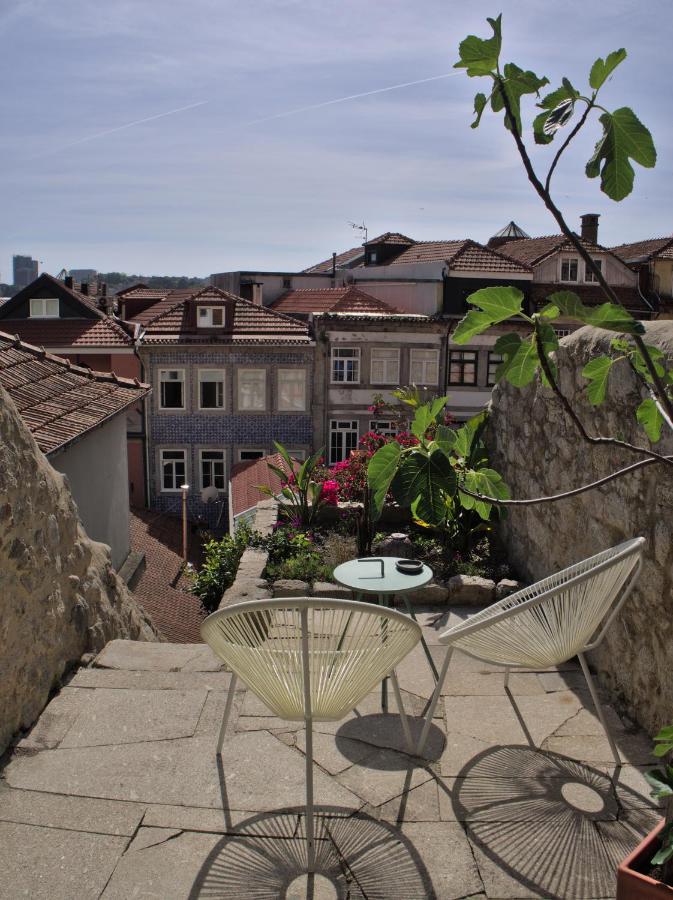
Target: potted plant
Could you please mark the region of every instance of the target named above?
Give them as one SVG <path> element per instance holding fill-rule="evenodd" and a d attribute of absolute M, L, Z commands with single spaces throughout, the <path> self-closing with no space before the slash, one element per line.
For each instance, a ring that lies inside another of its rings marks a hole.
<path fill-rule="evenodd" d="M 673 898 L 673 766 L 671 758 L 673 750 L 673 725 L 663 728 L 655 737 L 654 755 L 664 759 L 663 766 L 644 775 L 652 788 L 652 798 L 666 803 L 666 813 L 663 820 L 618 867 L 617 900 L 648 900 L 652 898 Z"/>

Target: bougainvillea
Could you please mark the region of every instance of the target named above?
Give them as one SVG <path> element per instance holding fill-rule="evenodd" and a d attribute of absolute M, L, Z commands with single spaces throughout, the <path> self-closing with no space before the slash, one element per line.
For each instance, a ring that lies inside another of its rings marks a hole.
<path fill-rule="evenodd" d="M 316 474 L 316 481 L 323 477 L 323 491 L 322 498 L 328 502 L 361 502 L 367 482 L 367 469 L 370 458 L 384 445 L 395 441 L 403 447 L 415 446 L 418 442 L 417 438 L 408 432 L 401 432 L 394 436 L 384 436 L 372 430 L 363 435 L 359 442 L 358 449 L 352 452 L 348 458 Z M 326 489 L 330 498 L 336 495 L 336 501 L 327 499 Z"/>

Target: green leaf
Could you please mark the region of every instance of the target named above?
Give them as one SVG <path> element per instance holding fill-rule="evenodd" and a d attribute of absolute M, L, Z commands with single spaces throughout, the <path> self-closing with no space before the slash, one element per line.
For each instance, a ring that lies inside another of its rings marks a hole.
<path fill-rule="evenodd" d="M 644 773 L 645 779 L 652 788 L 651 796 L 655 799 L 660 800 L 673 796 L 673 786 L 662 770 L 658 769 Z"/>
<path fill-rule="evenodd" d="M 485 425 L 487 418 L 487 411 L 484 410 L 463 424 L 460 428 L 455 431 L 455 440 L 453 451 L 454 456 L 467 460 L 473 456 L 475 445 Z"/>
<path fill-rule="evenodd" d="M 538 364 L 537 352 L 531 338 L 520 341 L 520 344 L 505 373 L 504 378 L 513 385 L 517 387 L 522 387 L 527 385 L 534 379 Z"/>
<path fill-rule="evenodd" d="M 673 725 L 662 727 L 662 729 L 654 736 L 654 741 L 673 741 Z"/>
<path fill-rule="evenodd" d="M 541 78 L 531 71 L 525 71 L 512 62 L 504 65 L 504 78 L 497 81 L 491 97 L 491 107 L 494 112 L 501 112 L 505 107 L 504 92 L 514 120 L 514 125 L 517 133 L 521 134 L 520 100 L 523 95 L 530 94 L 538 94 L 540 88 L 550 82 L 545 76 Z M 505 118 L 505 126 L 512 131 L 512 123 L 508 114 Z"/>
<path fill-rule="evenodd" d="M 651 862 L 652 865 L 661 865 L 668 861 L 673 855 L 673 840 L 669 837 L 669 843 L 661 847 L 659 851 L 652 857 Z"/>
<path fill-rule="evenodd" d="M 542 318 L 554 320 L 560 316 L 560 312 L 559 308 L 555 305 L 550 303 L 541 310 L 539 311 L 538 315 Z"/>
<path fill-rule="evenodd" d="M 653 751 L 653 755 L 659 758 L 666 756 L 669 752 L 673 750 L 673 743 L 669 744 L 660 744 L 654 747 Z"/>
<path fill-rule="evenodd" d="M 591 69 L 589 79 L 589 83 L 592 88 L 597 91 L 604 83 L 617 66 L 626 58 L 627 54 L 626 49 L 622 48 L 612 52 L 605 59 L 599 58 L 595 61 Z"/>
<path fill-rule="evenodd" d="M 477 307 L 477 310 L 470 310 L 460 322 L 451 336 L 453 342 L 460 344 L 466 343 L 473 337 L 486 331 L 490 326 L 521 314 L 524 296 L 521 291 L 513 287 L 490 287 L 478 290 L 467 298 L 467 302 Z"/>
<path fill-rule="evenodd" d="M 396 441 L 392 441 L 382 446 L 370 459 L 367 471 L 367 482 L 372 491 L 372 507 L 376 520 L 380 517 L 391 482 L 398 469 L 401 451 L 401 447 Z"/>
<path fill-rule="evenodd" d="M 484 111 L 488 103 L 488 99 L 484 93 L 477 93 L 474 99 L 474 111 L 476 116 L 475 120 L 471 124 L 471 128 L 476 129 L 479 125 Z"/>
<path fill-rule="evenodd" d="M 605 400 L 607 388 L 608 377 L 614 361 L 611 357 L 605 356 L 601 356 L 591 360 L 583 369 L 581 375 L 591 381 L 587 388 L 587 393 L 590 403 L 595 406 L 599 405 Z"/>
<path fill-rule="evenodd" d="M 431 420 L 432 421 L 436 420 L 439 415 L 443 413 L 449 398 L 446 396 L 445 396 L 434 399 L 429 405 Z"/>
<path fill-rule="evenodd" d="M 635 368 L 641 376 L 651 383 L 652 377 L 646 365 L 640 349 L 636 347 L 632 350 L 630 358 Z M 650 345 L 646 345 L 646 349 L 657 373 L 662 378 L 665 374 L 665 369 L 660 361 L 665 358 L 665 354 L 659 349 Z"/>
<path fill-rule="evenodd" d="M 433 418 L 429 404 L 425 404 L 417 409 L 410 429 L 413 435 L 422 441 L 424 438 L 428 428 L 432 422 Z"/>
<path fill-rule="evenodd" d="M 489 75 L 497 69 L 501 46 L 501 14 L 496 19 L 488 18 L 487 20 L 493 31 L 493 38 L 483 39 L 472 34 L 467 37 L 459 44 L 459 53 L 460 59 L 453 67 L 458 68 L 465 68 L 469 77 Z"/>
<path fill-rule="evenodd" d="M 456 442 L 456 432 L 448 426 L 442 425 L 438 425 L 435 436 L 435 443 L 447 456 L 453 449 Z"/>
<path fill-rule="evenodd" d="M 656 161 L 656 150 L 650 133 L 629 108 L 623 107 L 610 114 L 606 112 L 598 119 L 603 127 L 603 134 L 597 143 L 593 154 L 586 167 L 586 174 L 590 179 L 601 175 L 601 190 L 613 200 L 620 201 L 630 194 L 633 188 L 634 172 L 629 160 L 633 160 L 646 168 L 654 168 Z"/>
<path fill-rule="evenodd" d="M 559 343 L 558 337 L 552 326 L 548 322 L 541 321 L 538 326 L 540 334 L 540 340 L 535 336 L 534 344 L 536 351 L 540 350 L 537 343 L 541 343 L 541 350 L 547 361 L 549 367 L 555 380 L 557 377 L 557 368 L 555 362 L 550 358 L 550 354 L 554 352 L 558 349 Z M 550 386 L 549 381 L 543 368 L 542 370 L 542 381 L 545 386 Z M 538 363 L 541 353 L 537 352 Z"/>
<path fill-rule="evenodd" d="M 544 145 L 551 143 L 554 137 L 554 134 L 547 134 L 545 131 L 545 125 L 550 113 L 545 111 L 536 116 L 533 122 L 533 129 L 535 144 Z"/>
<path fill-rule="evenodd" d="M 644 334 L 644 326 L 630 315 L 626 309 L 619 305 L 608 303 L 597 306 L 585 306 L 577 295 L 570 291 L 560 291 L 549 296 L 549 301 L 558 307 L 559 311 L 565 316 L 599 328 L 633 334 Z"/>
<path fill-rule="evenodd" d="M 477 470 L 470 470 L 465 473 L 464 480 L 464 487 L 473 492 L 498 499 L 508 499 L 510 495 L 509 489 L 498 472 L 488 468 Z M 461 492 L 459 494 L 461 505 L 467 509 L 474 509 L 481 518 L 486 522 L 490 517 L 493 505 Z"/>
<path fill-rule="evenodd" d="M 521 338 L 519 334 L 515 333 L 507 333 L 499 337 L 494 346 L 494 352 L 503 356 L 503 360 L 498 366 L 496 370 L 495 377 L 497 383 L 505 377 L 511 363 L 515 357 L 521 343 Z"/>
<path fill-rule="evenodd" d="M 648 398 L 641 402 L 636 411 L 636 418 L 645 431 L 651 443 L 656 443 L 660 440 L 662 427 L 664 419 L 654 399 Z"/>
<path fill-rule="evenodd" d="M 434 525 L 442 523 L 446 507 L 446 497 L 455 494 L 457 487 L 457 479 L 450 460 L 441 449 L 437 448 L 429 454 L 414 452 L 405 457 L 391 485 L 395 498 L 403 505 L 410 506 L 419 498 L 415 513 L 424 521 Z"/>

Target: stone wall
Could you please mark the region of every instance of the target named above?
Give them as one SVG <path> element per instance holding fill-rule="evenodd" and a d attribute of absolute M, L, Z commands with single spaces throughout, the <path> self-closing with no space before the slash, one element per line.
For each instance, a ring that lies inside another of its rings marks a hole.
<path fill-rule="evenodd" d="M 219 608 L 221 609 L 235 603 L 264 599 L 270 597 L 270 591 L 268 583 L 262 576 L 268 560 L 268 552 L 258 548 L 247 548 L 242 554 L 234 583 L 224 592 Z M 272 532 L 278 517 L 278 503 L 273 498 L 257 503 L 254 520 L 250 524 L 251 529 L 264 536 L 269 536 Z"/>
<path fill-rule="evenodd" d="M 673 470 L 663 465 L 655 465 L 568 500 L 510 511 L 501 529 L 513 565 L 525 579 L 537 579 L 628 538 L 641 535 L 647 539 L 645 562 L 639 584 L 592 659 L 602 681 L 625 703 L 632 716 L 650 731 L 673 721 L 673 489 Z M 501 472 L 516 499 L 554 494 L 599 478 L 636 460 L 632 453 L 614 448 L 597 448 L 584 442 L 552 393 L 538 382 L 521 391 L 505 383 L 494 389 L 487 439 L 494 468 Z M 590 357 L 607 351 L 612 334 L 584 327 L 562 341 L 558 354 L 561 386 L 592 433 L 619 436 L 636 444 L 648 443 L 633 416 L 642 394 L 627 364 L 620 364 L 611 372 L 607 402 L 596 410 L 587 403 L 581 370 Z M 673 358 L 673 322 L 656 322 L 647 324 L 646 342 L 658 346 Z M 669 433 L 655 448 L 662 453 L 673 454 L 673 437 Z"/>
<path fill-rule="evenodd" d="M 0 711 L 0 754 L 17 731 L 27 727 L 36 719 L 66 669 L 77 662 L 85 652 L 98 652 L 112 638 L 157 639 L 150 623 L 113 570 L 107 546 L 91 541 L 82 529 L 66 479 L 52 467 L 37 446 L 6 392 L 0 387 Z"/>

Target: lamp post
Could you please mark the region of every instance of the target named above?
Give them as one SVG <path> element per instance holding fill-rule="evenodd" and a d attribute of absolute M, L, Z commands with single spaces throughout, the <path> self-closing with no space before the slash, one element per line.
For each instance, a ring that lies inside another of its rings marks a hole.
<path fill-rule="evenodd" d="M 185 565 L 187 563 L 187 551 L 188 547 L 187 538 L 187 499 L 189 488 L 189 484 L 183 484 L 179 487 L 182 493 L 182 554 Z"/>

